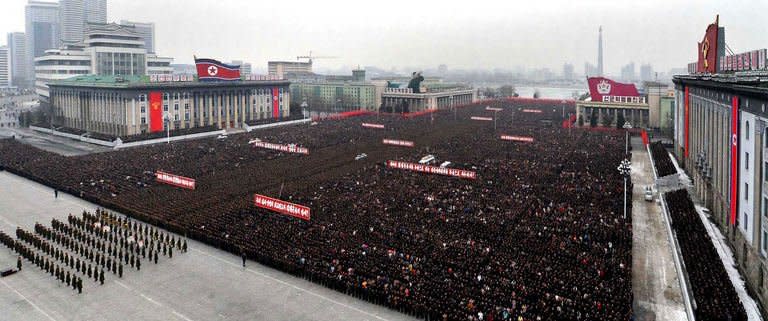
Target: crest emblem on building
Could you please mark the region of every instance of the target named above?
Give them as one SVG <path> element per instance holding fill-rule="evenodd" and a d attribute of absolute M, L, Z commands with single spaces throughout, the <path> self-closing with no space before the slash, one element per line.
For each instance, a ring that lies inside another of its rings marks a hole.
<path fill-rule="evenodd" d="M 610 93 L 611 91 L 611 85 L 607 80 L 603 79 L 597 85 L 597 91 L 602 95 L 606 95 Z"/>
<path fill-rule="evenodd" d="M 215 76 L 218 72 L 218 68 L 215 66 L 209 66 L 207 70 L 208 74 L 211 76 Z"/>

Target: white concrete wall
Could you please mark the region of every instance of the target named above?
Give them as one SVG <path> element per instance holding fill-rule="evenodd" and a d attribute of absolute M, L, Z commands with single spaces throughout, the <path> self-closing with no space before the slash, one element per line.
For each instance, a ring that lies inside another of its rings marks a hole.
<path fill-rule="evenodd" d="M 755 173 L 760 171 L 755 168 L 754 161 L 756 156 L 754 147 L 756 119 L 754 115 L 741 110 L 740 115 L 740 129 L 739 172 L 739 194 L 738 217 L 739 229 L 744 235 L 746 241 L 752 246 L 753 241 L 755 218 L 753 208 L 756 196 L 754 192 L 756 185 L 760 183 L 755 180 Z M 745 188 L 745 184 L 749 184 L 749 188 Z"/>

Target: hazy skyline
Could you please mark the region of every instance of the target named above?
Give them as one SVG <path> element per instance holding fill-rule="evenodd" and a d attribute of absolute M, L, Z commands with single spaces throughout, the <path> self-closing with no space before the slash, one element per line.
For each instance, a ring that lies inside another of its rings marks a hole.
<path fill-rule="evenodd" d="M 306 55 L 311 49 L 315 55 L 339 56 L 338 60 L 317 60 L 315 65 L 320 68 L 338 68 L 344 66 L 371 65 L 387 69 L 409 67 L 435 68 L 442 63 L 453 69 L 480 69 L 549 68 L 556 73 L 561 73 L 564 62 L 573 64 L 577 73 L 582 74 L 585 61 L 596 64 L 598 26 L 603 25 L 605 65 L 606 74 L 618 75 L 622 65 L 635 61 L 638 70 L 640 64 L 651 63 L 655 71 L 666 72 L 671 68 L 682 68 L 696 59 L 696 42 L 702 39 L 706 26 L 720 13 L 720 24 L 726 28 L 726 43 L 736 52 L 768 47 L 762 19 L 768 10 L 768 1 L 750 0 L 733 2 L 717 1 L 667 1 L 655 0 L 626 2 L 590 0 L 582 1 L 545 1 L 521 3 L 482 1 L 437 4 L 394 0 L 373 5 L 338 1 L 311 1 L 260 2 L 229 0 L 188 0 L 183 2 L 168 0 L 108 0 L 108 22 L 118 22 L 122 19 L 140 22 L 155 22 L 157 54 L 173 57 L 175 63 L 191 63 L 193 55 L 215 58 L 225 61 L 240 60 L 252 63 L 255 70 L 265 70 L 267 60 L 295 60 L 297 55 Z M 0 34 L 24 30 L 24 8 L 27 0 L 5 0 L 0 18 Z"/>

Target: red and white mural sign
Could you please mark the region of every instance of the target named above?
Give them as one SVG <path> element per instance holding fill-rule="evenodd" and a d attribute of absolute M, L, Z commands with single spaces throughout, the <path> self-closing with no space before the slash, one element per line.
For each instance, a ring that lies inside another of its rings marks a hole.
<path fill-rule="evenodd" d="M 518 136 L 506 135 L 502 135 L 501 134 L 500 139 L 509 141 L 526 142 L 533 142 L 534 138 L 533 137 L 525 136 Z"/>
<path fill-rule="evenodd" d="M 302 147 L 297 146 L 293 144 L 287 145 L 277 144 L 264 142 L 260 141 L 253 140 L 248 142 L 255 147 L 270 149 L 284 152 L 293 153 L 304 154 L 308 156 L 309 152 L 308 148 Z"/>
<path fill-rule="evenodd" d="M 383 144 L 390 145 L 399 146 L 410 147 L 414 147 L 414 142 L 410 141 L 399 140 L 389 139 L 383 139 Z"/>
<path fill-rule="evenodd" d="M 310 208 L 300 205 L 258 194 L 254 194 L 254 202 L 255 206 L 266 209 L 283 214 L 295 217 L 300 219 L 310 221 Z"/>
<path fill-rule="evenodd" d="M 476 179 L 476 172 L 472 171 L 457 169 L 438 167 L 407 162 L 388 160 L 386 166 L 390 168 L 400 169 L 439 175 L 451 176 L 468 179 Z"/>
<path fill-rule="evenodd" d="M 526 113 L 540 113 L 544 112 L 542 110 L 534 109 L 523 109 L 522 111 Z"/>
<path fill-rule="evenodd" d="M 372 128 L 383 129 L 386 127 L 382 124 L 368 123 L 362 123 L 362 127 Z"/>
<path fill-rule="evenodd" d="M 502 111 L 504 109 L 500 108 L 486 106 L 488 107 L 484 108 L 488 111 L 494 111 L 494 112 L 498 111 Z"/>
<path fill-rule="evenodd" d="M 485 121 L 491 121 L 494 119 L 490 117 L 472 116 L 471 118 L 472 120 Z"/>
<path fill-rule="evenodd" d="M 185 177 L 171 174 L 162 171 L 158 171 L 155 173 L 156 181 L 167 184 L 183 188 L 194 190 L 196 184 L 195 179 Z"/>

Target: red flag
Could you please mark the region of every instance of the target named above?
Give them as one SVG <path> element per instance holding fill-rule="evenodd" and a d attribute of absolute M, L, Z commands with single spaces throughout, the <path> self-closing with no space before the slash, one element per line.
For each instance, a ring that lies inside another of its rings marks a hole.
<path fill-rule="evenodd" d="M 273 118 L 279 118 L 280 116 L 279 103 L 279 91 L 278 87 L 273 87 L 272 91 L 273 111 Z"/>
<path fill-rule="evenodd" d="M 149 92 L 150 112 L 149 116 L 150 120 L 150 132 L 155 132 L 163 130 L 163 121 L 162 98 L 162 92 Z"/>
<path fill-rule="evenodd" d="M 639 93 L 634 84 L 629 84 L 621 83 L 602 77 L 591 77 L 587 79 L 591 98 L 593 102 L 603 102 L 603 96 L 613 96 L 634 97 L 638 97 Z"/>

